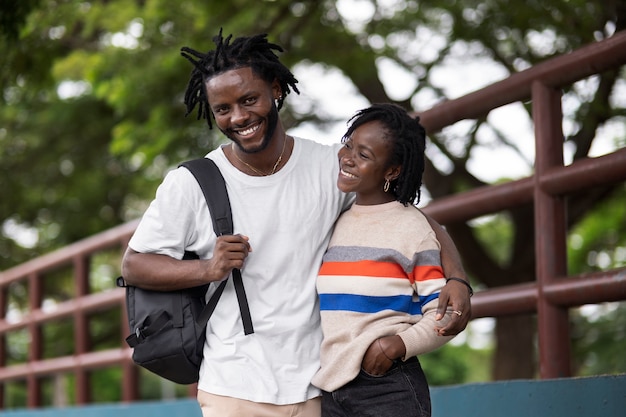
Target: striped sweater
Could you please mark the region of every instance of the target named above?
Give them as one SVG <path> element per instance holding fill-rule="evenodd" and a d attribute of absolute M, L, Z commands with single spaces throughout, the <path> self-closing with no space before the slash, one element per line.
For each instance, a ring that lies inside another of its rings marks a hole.
<path fill-rule="evenodd" d="M 406 207 L 397 202 L 371 206 L 354 205 L 338 219 L 317 279 L 324 339 L 321 350 L 321 367 L 313 379 L 313 384 L 326 391 L 332 391 L 346 384 L 357 376 L 365 353 L 372 342 L 383 336 L 400 335 L 406 347 L 405 359 L 437 349 L 452 338 L 438 336 L 434 329 L 436 324 L 446 324 L 449 314 L 440 322 L 434 322 L 438 295 L 445 282 L 440 260 L 440 246 L 427 220 L 419 210 L 411 206 Z"/>

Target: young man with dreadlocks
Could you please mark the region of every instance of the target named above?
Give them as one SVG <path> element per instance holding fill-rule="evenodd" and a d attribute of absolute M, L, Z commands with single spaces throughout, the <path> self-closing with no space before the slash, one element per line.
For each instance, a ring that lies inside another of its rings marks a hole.
<path fill-rule="evenodd" d="M 340 170 L 337 180 L 338 189 L 346 193 L 356 193 L 355 203 L 337 221 L 317 279 L 323 335 L 321 351 L 321 368 L 311 382 L 323 390 L 322 409 L 324 417 L 358 417 L 366 415 L 381 417 L 431 417 L 431 408 L 428 384 L 417 357 L 441 346 L 452 337 L 440 337 L 436 332 L 436 306 L 438 295 L 446 283 L 440 259 L 440 245 L 427 219 L 414 205 L 420 198 L 420 189 L 424 167 L 425 132 L 423 127 L 402 108 L 393 104 L 375 104 L 356 113 L 342 141 L 344 145 L 338 152 Z M 446 320 L 463 313 L 451 310 L 446 316 Z"/>
<path fill-rule="evenodd" d="M 283 51 L 279 46 L 268 42 L 265 35 L 236 38 L 222 38 L 221 31 L 215 40 L 216 48 L 206 53 L 183 47 L 182 54 L 194 66 L 185 96 L 188 114 L 197 108 L 199 118 L 205 118 L 210 128 L 213 122 L 232 141 L 205 156 L 214 160 L 225 178 L 231 204 L 235 234 L 216 238 L 201 190 L 190 171 L 180 168 L 168 173 L 130 241 L 122 263 L 123 274 L 129 284 L 150 289 L 168 291 L 227 279 L 234 267 L 242 270 L 255 332 L 246 336 L 243 330 L 234 288 L 228 283 L 207 328 L 204 355 L 198 383 L 198 399 L 204 416 L 320 416 L 320 390 L 310 383 L 319 366 L 319 351 L 322 338 L 315 279 L 335 221 L 341 212 L 349 207 L 355 197 L 339 192 L 334 183 L 338 170 L 336 155 L 339 146 L 327 146 L 287 135 L 277 113 L 291 90 L 298 92 L 294 76 L 279 60 L 273 51 Z M 441 296 L 443 314 L 448 303 L 465 315 L 439 329 L 441 334 L 456 334 L 464 328 L 471 313 L 467 288 L 452 281 Z M 446 270 L 457 276 L 464 274 L 456 251 L 452 243 L 444 262 Z M 185 250 L 197 252 L 199 260 L 181 260 Z M 441 230 L 444 240 L 450 238 Z"/>

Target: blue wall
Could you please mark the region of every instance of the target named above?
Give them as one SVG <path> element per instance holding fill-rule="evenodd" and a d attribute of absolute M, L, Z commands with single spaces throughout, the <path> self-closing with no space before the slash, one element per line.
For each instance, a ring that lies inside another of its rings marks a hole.
<path fill-rule="evenodd" d="M 431 388 L 433 411 L 432 417 L 469 417 L 473 416 L 488 417 L 587 417 L 591 416 L 612 417 L 626 417 L 626 373 L 625 375 L 551 380 L 523 380 Z M 60 409 L 18 410 L 0 412 L 1 417 L 202 417 L 195 399 L 184 400 L 122 404 L 98 405 Z"/>

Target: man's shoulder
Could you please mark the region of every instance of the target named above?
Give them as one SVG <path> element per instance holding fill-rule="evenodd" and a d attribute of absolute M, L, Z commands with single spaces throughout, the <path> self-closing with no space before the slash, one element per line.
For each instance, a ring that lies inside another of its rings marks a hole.
<path fill-rule="evenodd" d="M 326 144 L 309 139 L 297 137 L 293 137 L 296 142 L 297 140 L 298 145 L 301 149 L 300 155 L 310 160 L 313 159 L 319 159 L 323 161 L 334 160 L 341 144 Z"/>
<path fill-rule="evenodd" d="M 309 138 L 305 138 L 298 136 L 294 136 L 294 140 L 295 140 L 302 144 L 303 147 L 309 147 L 313 149 L 328 150 L 332 150 L 336 149 L 342 145 L 339 143 L 324 143 Z"/>

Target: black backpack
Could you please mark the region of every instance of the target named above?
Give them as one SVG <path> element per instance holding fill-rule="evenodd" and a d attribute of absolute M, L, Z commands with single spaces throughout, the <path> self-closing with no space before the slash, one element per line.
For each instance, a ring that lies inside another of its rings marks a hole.
<path fill-rule="evenodd" d="M 228 280 L 221 281 L 207 304 L 205 297 L 209 284 L 182 290 L 167 292 L 151 291 L 128 285 L 121 276 L 117 280 L 117 286 L 126 288 L 126 300 L 129 326 L 132 332 L 125 340 L 133 350 L 132 358 L 135 363 L 164 378 L 180 384 L 190 384 L 198 381 L 200 365 L 202 360 L 206 325 L 217 304 Z M 214 230 L 218 236 L 233 233 L 232 216 L 224 179 L 214 162 L 206 157 L 182 163 L 196 178 L 203 192 L 212 218 Z M 233 270 L 233 279 L 246 336 L 254 332 L 240 270 Z M 194 252 L 185 252 L 184 259 L 199 259 Z"/>

